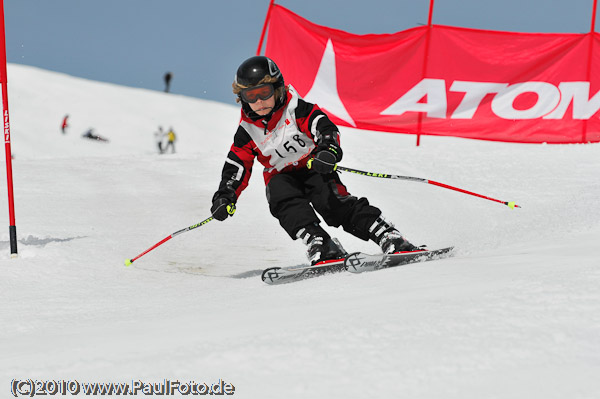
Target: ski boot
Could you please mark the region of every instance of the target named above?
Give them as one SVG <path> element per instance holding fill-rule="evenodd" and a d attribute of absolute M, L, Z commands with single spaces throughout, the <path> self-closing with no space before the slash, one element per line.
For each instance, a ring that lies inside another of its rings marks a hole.
<path fill-rule="evenodd" d="M 387 222 L 384 218 L 379 216 L 370 228 L 370 238 L 379 245 L 385 255 L 400 252 L 407 252 L 424 250 L 423 248 L 415 246 L 405 239 L 399 231 L 395 228 L 393 224 Z"/>
<path fill-rule="evenodd" d="M 302 239 L 302 240 L 307 247 L 307 257 L 311 265 L 313 265 L 328 260 L 341 259 L 345 257 L 347 253 L 336 239 L 332 239 L 318 224 L 311 224 L 299 230 L 295 237 Z"/>

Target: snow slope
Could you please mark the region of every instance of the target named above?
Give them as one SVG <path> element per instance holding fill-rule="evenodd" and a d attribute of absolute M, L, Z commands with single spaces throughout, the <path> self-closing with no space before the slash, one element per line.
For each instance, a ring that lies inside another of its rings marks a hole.
<path fill-rule="evenodd" d="M 517 209 L 425 184 L 382 180 L 347 174 L 341 175 L 351 194 L 367 197 L 415 243 L 436 247 L 455 245 L 458 249 L 455 258 L 360 275 L 342 274 L 280 286 L 267 286 L 257 277 L 238 278 L 267 267 L 303 263 L 304 245 L 288 238 L 268 212 L 259 166 L 239 202 L 236 216 L 223 223 L 213 222 L 174 238 L 126 268 L 122 264 L 170 234 L 208 217 L 211 197 L 219 182 L 222 165 L 240 116 L 236 106 L 96 82 L 25 66 L 9 65 L 8 76 L 19 258 L 10 260 L 8 227 L 0 236 L 0 397 L 9 398 L 12 379 L 73 380 L 80 382 L 160 382 L 166 379 L 213 383 L 221 379 L 233 384 L 238 398 L 562 398 L 600 398 L 600 235 L 600 145 L 520 145 L 423 136 L 420 148 L 412 136 L 342 129 L 344 165 L 360 169 L 426 178 L 522 205 Z M 153 135 L 158 125 L 173 126 L 178 134 L 177 154 L 157 155 Z M 350 250 L 377 251 L 376 245 L 355 239 L 339 229 L 328 228 Z M 0 221 L 8 226 L 6 185 L 0 183 Z M 110 143 L 90 142 L 79 137 L 91 126 Z M 63 115 L 70 114 L 71 128 L 65 136 L 59 131 Z"/>

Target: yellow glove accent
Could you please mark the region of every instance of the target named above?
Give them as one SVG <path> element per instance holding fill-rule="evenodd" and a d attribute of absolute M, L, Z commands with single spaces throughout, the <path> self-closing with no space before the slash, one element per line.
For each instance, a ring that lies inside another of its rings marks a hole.
<path fill-rule="evenodd" d="M 236 211 L 236 207 L 234 203 L 230 203 L 232 204 L 227 205 L 226 210 L 227 208 L 227 212 L 229 215 L 233 215 L 235 212 Z"/>

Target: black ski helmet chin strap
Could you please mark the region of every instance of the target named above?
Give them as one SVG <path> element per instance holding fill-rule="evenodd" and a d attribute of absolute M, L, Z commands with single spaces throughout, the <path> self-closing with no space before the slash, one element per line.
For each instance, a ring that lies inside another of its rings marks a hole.
<path fill-rule="evenodd" d="M 277 79 L 271 83 L 276 93 L 280 87 L 280 95 L 276 98 L 274 107 L 268 115 L 261 116 L 252 111 L 250 105 L 243 100 L 239 94 L 238 95 L 241 101 L 243 110 L 246 115 L 253 120 L 257 120 L 261 118 L 265 118 L 270 119 L 270 115 L 285 104 L 286 94 L 284 79 L 282 74 L 275 62 L 266 56 L 254 56 L 244 61 L 238 68 L 235 78 L 234 83 L 241 86 L 250 87 L 258 85 L 267 76 Z"/>

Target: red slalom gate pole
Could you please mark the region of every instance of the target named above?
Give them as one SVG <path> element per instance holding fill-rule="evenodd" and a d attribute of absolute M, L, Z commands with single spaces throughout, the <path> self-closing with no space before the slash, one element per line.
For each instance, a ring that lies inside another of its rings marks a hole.
<path fill-rule="evenodd" d="M 18 254 L 14 204 L 13 179 L 12 174 L 12 158 L 10 134 L 10 126 L 8 105 L 7 82 L 6 42 L 5 37 L 4 7 L 3 0 L 0 0 L 0 32 L 1 36 L 0 43 L 0 83 L 2 87 L 2 111 L 4 128 L 5 148 L 7 179 L 8 202 L 9 208 L 9 230 L 11 257 L 17 257 Z"/>
<path fill-rule="evenodd" d="M 399 180 L 404 180 L 425 183 L 448 189 L 456 191 L 488 200 L 500 203 L 505 205 L 512 209 L 521 207 L 513 202 L 509 202 L 503 201 L 490 197 L 441 183 L 431 180 L 421 178 L 388 174 L 368 172 L 337 165 L 335 170 L 348 172 L 371 177 Z"/>

